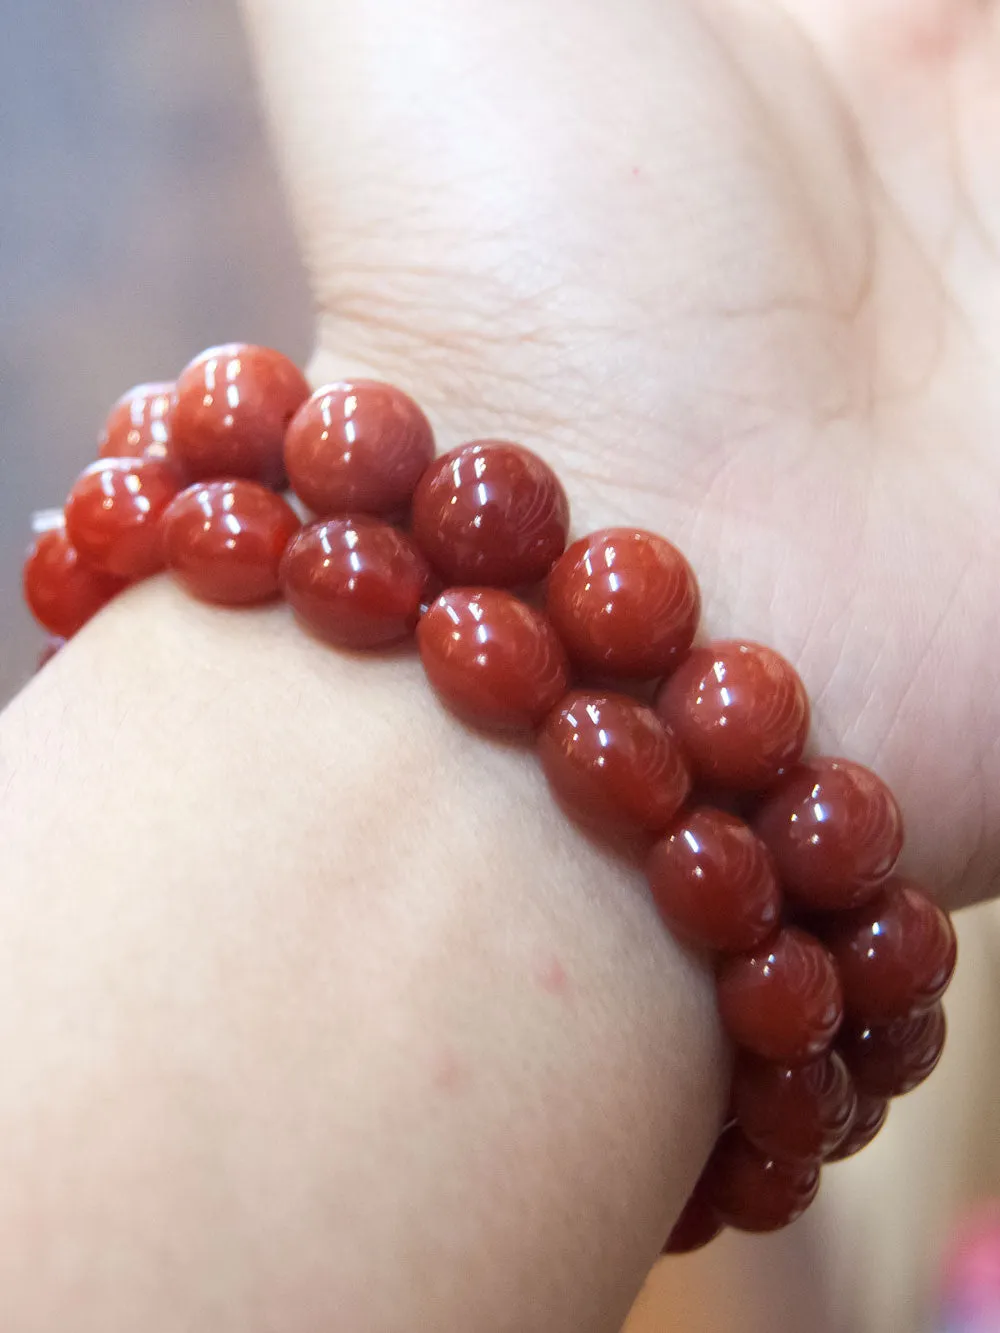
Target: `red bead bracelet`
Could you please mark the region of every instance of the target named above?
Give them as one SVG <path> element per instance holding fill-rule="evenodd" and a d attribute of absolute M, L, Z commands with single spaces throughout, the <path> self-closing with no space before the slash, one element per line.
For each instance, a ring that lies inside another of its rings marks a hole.
<path fill-rule="evenodd" d="M 893 874 L 904 837 L 894 796 L 875 774 L 846 758 L 802 758 L 810 722 L 807 693 L 792 666 L 769 647 L 735 640 L 695 644 L 701 596 L 689 562 L 662 536 L 619 526 L 570 543 L 567 495 L 547 463 L 515 443 L 475 441 L 435 459 L 432 429 L 417 403 L 392 386 L 364 379 L 310 390 L 297 367 L 270 349 L 234 343 L 202 352 L 171 384 L 140 384 L 115 403 L 99 440 L 99 460 L 85 470 L 29 552 L 23 579 L 28 606 L 59 646 L 128 584 L 165 569 L 196 598 L 232 607 L 283 597 L 306 630 L 340 649 L 379 649 L 414 636 L 425 673 L 444 706 L 478 730 L 530 737 L 557 803 L 592 831 L 644 847 L 650 891 L 664 922 L 681 941 L 713 954 L 720 1018 L 736 1047 L 728 1123 L 665 1247 L 669 1253 L 698 1249 L 725 1227 L 767 1232 L 793 1222 L 817 1195 L 821 1166 L 854 1155 L 885 1123 L 889 1101 L 922 1083 L 939 1060 L 946 1032 L 941 999 L 955 968 L 956 942 L 950 919 L 921 888 Z M 281 493 L 286 481 L 315 519 L 305 524 Z"/>

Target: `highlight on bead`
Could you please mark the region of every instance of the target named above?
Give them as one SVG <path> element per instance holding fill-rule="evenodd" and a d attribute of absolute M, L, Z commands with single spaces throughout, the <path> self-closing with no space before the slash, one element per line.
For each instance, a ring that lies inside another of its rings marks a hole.
<path fill-rule="evenodd" d="M 930 893 L 894 872 L 904 843 L 900 809 L 885 782 L 855 760 L 808 755 L 809 702 L 798 672 L 774 649 L 740 638 L 696 642 L 702 597 L 688 559 L 666 538 L 639 528 L 609 527 L 571 539 L 569 499 L 551 467 L 520 443 L 478 440 L 435 458 L 432 426 L 414 398 L 387 383 L 358 379 L 310 390 L 301 370 L 275 349 L 232 342 L 200 353 L 174 379 L 136 385 L 113 403 L 98 444 L 99 457 L 76 481 L 63 508 L 38 513 L 24 572 L 24 599 L 57 650 L 127 586 L 162 571 L 196 599 L 235 608 L 283 598 L 299 625 L 334 648 L 371 651 L 413 641 L 427 679 L 445 709 L 465 723 L 532 747 L 556 801 L 581 827 L 644 858 L 652 913 L 684 944 L 710 955 L 720 1019 L 736 1049 L 728 1122 L 664 1250 L 684 1254 L 707 1244 L 724 1227 L 767 1232 L 796 1220 L 817 1194 L 821 1165 L 854 1156 L 882 1131 L 893 1099 L 918 1087 L 940 1060 L 947 1028 L 941 1000 L 955 968 L 956 933 Z"/>

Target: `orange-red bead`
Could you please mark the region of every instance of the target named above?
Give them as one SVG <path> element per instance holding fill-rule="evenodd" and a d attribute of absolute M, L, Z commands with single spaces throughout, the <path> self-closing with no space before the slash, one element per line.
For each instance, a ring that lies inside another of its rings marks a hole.
<path fill-rule="evenodd" d="M 719 1009 L 724 1026 L 737 1044 L 767 1060 L 790 1064 L 804 1063 L 822 1054 L 831 1044 L 843 1019 L 843 1004 L 840 984 L 832 958 L 818 940 L 796 927 L 786 927 L 752 952 L 722 960 L 716 978 Z"/>
<path fill-rule="evenodd" d="M 150 456 L 165 457 L 167 452 L 169 437 L 166 418 L 170 407 L 174 386 L 173 382 L 156 382 L 136 385 L 120 397 L 112 407 L 104 425 L 99 441 L 99 456 L 103 458 L 117 458 Z"/>
<path fill-rule="evenodd" d="M 882 1025 L 931 1007 L 945 992 L 956 964 L 957 940 L 949 917 L 921 890 L 908 880 L 891 879 L 874 900 L 849 912 L 831 915 L 823 924 L 821 935 L 837 964 L 844 993 L 845 1011 L 855 1018 Z"/>
<path fill-rule="evenodd" d="M 772 933 L 779 919 L 782 904 L 769 852 L 744 822 L 732 815 L 705 805 L 681 815 L 651 851 L 647 863 L 647 875 L 653 897 L 669 928 L 689 943 L 725 952 L 741 952 L 757 946 Z"/>
<path fill-rule="evenodd" d="M 417 626 L 417 641 L 426 676 L 440 697 L 455 714 L 476 726 L 499 731 L 524 730 L 538 725 L 566 692 L 568 673 L 564 651 L 546 617 L 505 590 L 487 589 L 449 589 L 432 604 Z"/>
<path fill-rule="evenodd" d="M 722 1227 L 712 1207 L 703 1184 L 700 1180 L 672 1229 L 663 1250 L 663 1254 L 681 1254 L 693 1252 L 710 1243 L 721 1232 Z"/>
<path fill-rule="evenodd" d="M 287 430 L 284 447 L 286 468 L 291 488 L 314 513 L 325 516 L 347 514 L 392 515 L 407 507 L 418 481 L 434 457 L 434 436 L 426 416 L 410 397 L 391 385 L 369 380 L 358 380 L 321 387 L 298 409 Z"/>
<path fill-rule="evenodd" d="M 26 602 L 37 621 L 53 635 L 63 639 L 69 639 L 98 611 L 125 586 L 124 580 L 100 572 L 84 564 L 68 540 L 63 525 L 40 533 L 29 551 L 23 573 L 23 585 Z"/>
<path fill-rule="evenodd" d="M 663 538 L 641 530 L 616 528 L 601 530 L 572 544 L 555 564 L 547 586 L 547 611 L 569 654 L 580 667 L 595 675 L 640 679 L 663 676 L 672 670 L 691 646 L 700 613 L 700 595 L 693 572 L 682 554 Z"/>
<path fill-rule="evenodd" d="M 940 1003 L 922 1013 L 881 1026 L 854 1024 L 846 1026 L 838 1039 L 838 1047 L 859 1090 L 875 1097 L 892 1097 L 902 1095 L 918 1086 L 934 1071 L 943 1051 L 946 1033 L 944 1012 Z"/>
<path fill-rule="evenodd" d="M 657 699 L 657 712 L 685 750 L 697 779 L 713 786 L 754 791 L 766 788 L 800 758 L 809 727 L 809 704 L 803 684 L 791 665 L 773 650 L 751 642 L 722 641 L 694 650 L 665 683 Z"/>
<path fill-rule="evenodd" d="M 815 1163 L 794 1163 L 780 1162 L 762 1153 L 751 1144 L 737 1127 L 731 1127 L 721 1136 L 705 1169 L 704 1186 L 714 1212 L 721 1222 L 736 1229 L 751 1232 L 769 1232 L 783 1228 L 800 1216 L 814 1199 L 819 1187 L 819 1166 Z"/>
<path fill-rule="evenodd" d="M 171 462 L 162 457 L 104 458 L 87 467 L 74 485 L 66 503 L 65 520 L 68 539 L 86 563 L 103 572 L 129 580 L 143 579 L 164 567 L 162 516 L 182 487 L 182 480 Z"/>
<path fill-rule="evenodd" d="M 308 383 L 293 362 L 275 350 L 246 343 L 235 343 L 207 349 L 186 366 L 177 380 L 174 399 L 167 417 L 171 455 L 190 479 L 247 478 L 276 488 L 284 483 L 283 443 L 287 425 L 309 394 Z"/>
<path fill-rule="evenodd" d="M 279 566 L 286 547 L 300 526 L 297 516 L 284 499 L 263 486 L 244 480 L 199 483 L 183 491 L 170 505 L 163 519 L 165 553 L 168 567 L 185 589 L 204 601 L 228 605 L 252 604 L 270 599 L 279 592 Z"/>
<path fill-rule="evenodd" d="M 811 1062 L 797 1066 L 780 1065 L 747 1055 L 740 1055 L 734 1070 L 731 1103 L 736 1119 L 747 1139 L 763 1153 L 780 1161 L 818 1161 L 835 1149 L 844 1139 L 851 1127 L 856 1107 L 856 1093 L 844 1062 L 836 1052 L 827 1052 Z"/>
<path fill-rule="evenodd" d="M 432 574 L 422 555 L 404 535 L 390 525 L 368 517 L 358 516 L 315 523 L 302 530 L 291 542 L 281 563 L 281 590 L 298 618 L 320 637 L 338 646 L 355 649 L 381 647 L 400 641 L 414 631 Z"/>
<path fill-rule="evenodd" d="M 424 473 L 413 497 L 412 528 L 414 539 L 443 579 L 451 583 L 514 588 L 542 580 L 565 547 L 570 513 L 565 493 L 553 470 L 534 454 L 520 446 L 502 441 L 487 440 L 466 444 L 437 459 Z"/>
<path fill-rule="evenodd" d="M 552 789 L 565 807 L 584 823 L 628 833 L 644 830 L 652 832 L 664 829 L 683 804 L 691 787 L 684 759 L 650 707 L 621 694 L 576 690 L 565 696 L 545 721 L 537 739 L 541 764 Z"/>
<path fill-rule="evenodd" d="M 822 910 L 846 909 L 871 898 L 893 869 L 902 848 L 903 832 L 901 813 L 888 787 L 872 771 L 848 760 L 823 758 L 799 765 L 783 778 L 769 795 L 754 824 L 757 832 L 773 853 L 784 889 L 807 907 Z"/>
<path fill-rule="evenodd" d="M 835 1162 L 843 1160 L 854 1155 L 873 1141 L 885 1123 L 889 1108 L 889 1099 L 884 1097 L 875 1097 L 856 1090 L 855 1105 L 855 1112 L 847 1133 L 841 1141 L 826 1157 L 826 1162 Z"/>

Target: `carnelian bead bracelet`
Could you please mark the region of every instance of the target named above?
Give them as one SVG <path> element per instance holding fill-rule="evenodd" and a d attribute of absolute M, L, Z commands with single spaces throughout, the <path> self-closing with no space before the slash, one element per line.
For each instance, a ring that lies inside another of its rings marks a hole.
<path fill-rule="evenodd" d="M 663 921 L 681 940 L 713 957 L 719 1015 L 736 1048 L 728 1122 L 664 1248 L 672 1254 L 698 1249 L 726 1227 L 768 1232 L 794 1221 L 816 1196 L 822 1166 L 858 1153 L 884 1125 L 891 1099 L 916 1087 L 935 1067 L 946 1039 L 942 996 L 956 966 L 956 941 L 949 918 L 919 886 L 894 874 L 903 844 L 902 818 L 891 792 L 873 772 L 845 758 L 803 757 L 811 718 L 805 688 L 790 663 L 766 646 L 739 640 L 695 643 L 702 599 L 691 566 L 671 542 L 645 531 L 615 526 L 570 541 L 570 504 L 552 468 L 520 444 L 477 440 L 437 457 L 430 422 L 413 399 L 390 385 L 363 379 L 310 389 L 298 368 L 278 352 L 246 343 L 203 351 L 174 380 L 135 386 L 112 406 L 93 462 L 73 485 L 62 513 L 43 515 L 24 569 L 25 600 L 52 638 L 48 656 L 129 584 L 164 570 L 195 598 L 232 607 L 283 598 L 306 631 L 343 650 L 383 649 L 414 637 L 426 677 L 445 708 L 476 729 L 531 739 L 556 802 L 579 824 L 644 856 L 649 889 Z"/>

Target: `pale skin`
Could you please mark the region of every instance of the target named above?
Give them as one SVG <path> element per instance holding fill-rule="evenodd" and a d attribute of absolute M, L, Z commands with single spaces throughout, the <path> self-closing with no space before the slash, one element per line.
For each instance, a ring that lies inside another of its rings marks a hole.
<path fill-rule="evenodd" d="M 661 930 L 637 875 L 579 835 L 553 809 L 528 755 L 472 737 L 438 710 L 412 661 L 346 659 L 307 640 L 279 610 L 239 615 L 207 611 L 155 582 L 104 613 L 11 707 L 0 722 L 2 884 L 0 923 L 0 1326 L 21 1332 L 350 1330 L 611 1331 L 618 1327 L 711 1145 L 727 1069 L 705 972 Z M 605 3 L 594 0 L 253 0 L 247 6 L 267 101 L 319 313 L 314 379 L 366 370 L 414 391 L 432 415 L 442 446 L 485 434 L 515 437 L 547 456 L 566 481 L 577 531 L 620 521 L 650 527 L 678 541 L 700 573 L 709 632 L 762 638 L 796 662 L 815 702 L 815 744 L 876 766 L 897 789 L 909 826 L 908 866 L 953 905 L 994 894 L 1000 862 L 1000 695 L 996 683 L 1000 408 L 1000 22 L 995 5 L 965 2 Z"/>

